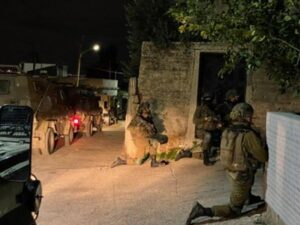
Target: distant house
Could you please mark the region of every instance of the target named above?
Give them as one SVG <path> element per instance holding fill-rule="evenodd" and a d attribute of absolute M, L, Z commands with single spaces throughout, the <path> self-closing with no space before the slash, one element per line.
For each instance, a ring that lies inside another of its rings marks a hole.
<path fill-rule="evenodd" d="M 1 64 L 0 67 L 0 74 L 20 74 L 21 72 L 21 68 L 17 65 L 9 65 Z"/>
<path fill-rule="evenodd" d="M 68 67 L 65 65 L 61 65 L 45 63 L 31 63 L 25 62 L 27 63 L 21 63 L 20 66 L 22 72 L 29 74 L 36 75 L 55 76 L 60 76 L 64 77 L 68 76 Z"/>

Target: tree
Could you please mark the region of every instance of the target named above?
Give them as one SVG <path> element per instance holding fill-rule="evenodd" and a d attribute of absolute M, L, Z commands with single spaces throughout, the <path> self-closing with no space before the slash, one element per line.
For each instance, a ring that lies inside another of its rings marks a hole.
<path fill-rule="evenodd" d="M 266 64 L 269 77 L 279 83 L 282 92 L 291 87 L 300 92 L 299 80 L 300 62 L 300 1 L 296 0 L 231 0 L 223 1 L 205 0 L 177 0 L 176 4 L 170 11 L 171 15 L 180 23 L 179 27 L 179 31 L 183 33 L 187 32 L 210 41 L 224 42 L 228 45 L 226 62 L 221 73 L 233 69 L 238 62 L 242 60 L 246 62 L 248 70 L 254 70 Z"/>
<path fill-rule="evenodd" d="M 168 12 L 169 8 L 175 4 L 174 0 L 131 0 L 125 7 L 127 23 L 128 33 L 128 39 L 129 61 L 125 66 L 125 73 L 129 76 L 138 76 L 139 65 L 140 63 L 141 46 L 143 41 L 151 41 L 156 45 L 160 47 L 166 47 L 170 41 L 178 40 L 179 33 L 177 29 L 177 25 L 167 12 Z"/>

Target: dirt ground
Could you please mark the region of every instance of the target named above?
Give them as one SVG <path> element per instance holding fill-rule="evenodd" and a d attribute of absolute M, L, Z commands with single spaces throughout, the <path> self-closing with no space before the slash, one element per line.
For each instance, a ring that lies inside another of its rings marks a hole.
<path fill-rule="evenodd" d="M 44 156 L 37 154 L 33 154 L 33 172 L 42 182 L 44 196 L 37 224 L 42 225 L 173 225 L 184 225 L 194 201 L 199 200 L 204 206 L 211 206 L 215 204 L 225 203 L 228 201 L 229 189 L 224 171 L 219 163 L 211 167 L 204 167 L 201 161 L 194 159 L 183 159 L 177 162 L 171 162 L 168 166 L 161 168 L 150 168 L 149 161 L 141 166 L 122 166 L 111 169 L 110 165 L 120 152 L 124 138 L 124 129 L 121 124 L 109 127 L 89 138 L 82 137 L 69 147 L 62 147 L 50 156 Z M 261 224 L 259 214 L 254 216 L 221 222 L 214 222 L 209 224 L 240 225 Z M 254 193 L 261 194 L 261 187 L 262 179 L 261 172 L 259 172 L 254 189 Z"/>

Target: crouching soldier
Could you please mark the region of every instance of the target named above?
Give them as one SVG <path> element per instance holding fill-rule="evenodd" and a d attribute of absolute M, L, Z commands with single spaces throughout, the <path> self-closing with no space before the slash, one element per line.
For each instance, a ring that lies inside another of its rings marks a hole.
<path fill-rule="evenodd" d="M 204 165 L 210 165 L 214 164 L 210 161 L 209 155 L 210 157 L 210 151 L 212 144 L 212 137 L 217 130 L 219 125 L 220 124 L 219 119 L 215 111 L 214 110 L 212 102 L 213 102 L 213 97 L 210 93 L 205 93 L 202 98 L 202 105 L 198 106 L 195 112 L 193 119 L 196 129 L 195 133 L 195 137 L 202 140 L 203 161 Z"/>
<path fill-rule="evenodd" d="M 168 142 L 168 136 L 158 133 L 153 121 L 150 108 L 150 104 L 147 102 L 142 102 L 139 106 L 137 113 L 128 126 L 128 128 L 131 133 L 134 143 L 141 154 L 138 155 L 141 157 L 136 160 L 137 164 L 143 164 L 150 156 L 151 162 L 151 167 L 154 167 L 163 166 L 169 163 L 164 160 L 159 162 L 156 160 L 157 150 L 159 148 L 160 144 L 164 144 Z M 127 164 L 127 160 L 118 157 L 116 161 L 112 164 L 111 168 L 119 165 L 123 165 Z"/>
<path fill-rule="evenodd" d="M 209 93 L 205 93 L 202 97 L 202 101 L 201 105 L 197 107 L 193 117 L 193 122 L 195 125 L 195 138 L 200 139 L 201 141 L 200 145 L 202 149 L 203 157 L 203 162 L 205 166 L 213 165 L 213 162 L 210 161 L 211 149 L 213 142 L 216 138 L 219 139 L 221 130 L 218 128 L 221 128 L 221 124 L 220 120 L 215 111 L 212 104 L 213 100 L 213 96 Z M 182 158 L 189 157 L 195 157 L 196 159 L 196 154 L 194 154 L 193 150 L 185 149 L 187 150 L 182 150 L 178 153 L 176 157 L 176 161 Z"/>
<path fill-rule="evenodd" d="M 231 187 L 230 204 L 210 207 L 212 208 L 205 208 L 200 203 L 196 202 L 190 213 L 186 223 L 187 225 L 191 224 L 193 219 L 205 216 L 214 217 L 214 216 L 227 218 L 237 216 L 241 213 L 244 204 L 251 204 L 261 200 L 261 198 L 251 194 L 251 189 L 254 182 L 254 178 L 259 162 L 267 162 L 267 152 L 263 147 L 261 140 L 254 130 L 251 127 L 253 112 L 253 108 L 248 103 L 238 103 L 232 110 L 230 114 L 230 118 L 232 121 L 232 126 L 224 130 L 222 134 L 220 155 L 221 161 L 227 171 L 228 177 Z"/>

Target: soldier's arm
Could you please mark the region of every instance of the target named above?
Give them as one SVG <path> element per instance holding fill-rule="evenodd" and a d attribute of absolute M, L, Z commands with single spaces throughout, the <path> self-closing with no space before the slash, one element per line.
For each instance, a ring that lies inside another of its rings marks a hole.
<path fill-rule="evenodd" d="M 252 131 L 248 132 L 247 132 L 244 137 L 244 147 L 245 147 L 247 152 L 251 154 L 253 158 L 254 158 L 261 162 L 266 162 L 268 159 L 267 151 L 265 150 L 261 141 L 259 137 Z"/>

